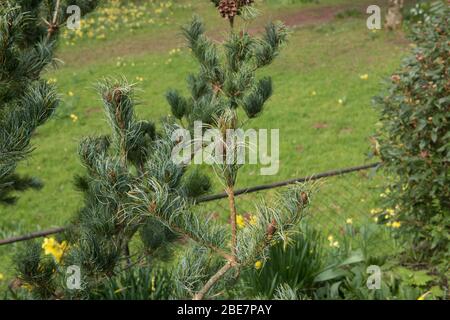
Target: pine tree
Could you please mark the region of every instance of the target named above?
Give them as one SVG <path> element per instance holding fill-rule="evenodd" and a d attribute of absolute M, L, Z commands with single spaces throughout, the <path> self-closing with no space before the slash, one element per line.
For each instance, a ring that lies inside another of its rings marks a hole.
<path fill-rule="evenodd" d="M 173 164 L 170 159 L 174 143 L 168 134 L 174 129 L 168 121 L 158 133 L 155 126 L 151 121 L 137 119 L 134 112 L 136 102 L 134 86 L 125 80 L 106 79 L 97 86 L 102 99 L 106 118 L 112 133 L 107 136 L 87 137 L 80 142 L 79 153 L 81 161 L 86 170 L 86 175 L 76 177 L 76 186 L 84 195 L 84 206 L 70 222 L 68 231 L 57 240 L 53 245 L 60 254 L 55 256 L 57 264 L 48 259 L 35 244 L 27 245 L 16 257 L 19 279 L 31 287 L 35 296 L 41 298 L 55 297 L 86 298 L 97 293 L 100 287 L 105 286 L 105 279 L 114 279 L 133 264 L 129 246 L 130 242 L 139 232 L 146 251 L 137 253 L 137 261 L 147 257 L 152 251 L 178 239 L 176 232 L 148 215 L 137 214 L 129 193 L 147 181 L 153 180 L 163 184 L 168 193 L 177 195 L 180 201 L 190 203 L 209 189 L 209 181 L 196 170 L 186 173 L 186 166 Z M 71 291 L 56 285 L 65 275 L 66 266 L 79 265 L 82 276 L 82 290 Z M 57 272 L 43 274 L 40 270 L 47 270 L 48 264 Z M 165 212 L 177 210 L 176 206 L 165 208 Z"/>
<path fill-rule="evenodd" d="M 218 129 L 222 137 L 222 153 L 225 158 L 227 153 L 237 154 L 237 146 L 226 145 L 227 130 L 240 128 L 244 123 L 238 119 L 237 108 L 242 107 L 249 119 L 256 117 L 263 111 L 264 104 L 272 94 L 272 82 L 269 76 L 258 80 L 256 76 L 257 70 L 270 64 L 278 54 L 281 46 L 285 43 L 287 34 L 285 27 L 279 23 L 271 23 L 266 26 L 264 36 L 260 38 L 254 38 L 244 30 L 234 32 L 234 17 L 229 16 L 231 30 L 228 39 L 224 42 L 222 51 L 210 40 L 205 36 L 203 23 L 197 17 L 187 26 L 183 30 L 189 46 L 200 65 L 200 72 L 196 75 L 189 75 L 188 82 L 191 95 L 188 99 L 182 96 L 175 90 L 171 90 L 166 94 L 174 116 L 191 129 L 195 121 L 199 120 Z M 263 203 L 257 207 L 256 222 L 241 231 L 237 230 L 237 214 L 234 191 L 237 176 L 240 166 L 234 162 L 230 164 L 218 162 L 216 166 L 228 197 L 231 223 L 231 232 L 222 231 L 224 226 L 213 226 L 212 221 L 200 228 L 198 221 L 190 217 L 189 209 L 184 205 L 178 205 L 180 211 L 176 216 L 169 215 L 162 210 L 166 204 L 155 202 L 144 192 L 152 186 L 131 192 L 136 193 L 135 197 L 146 204 L 141 210 L 154 216 L 170 227 L 178 230 L 193 239 L 198 244 L 187 252 L 175 274 L 178 284 L 179 295 L 185 297 L 190 295 L 195 299 L 201 299 L 211 294 L 214 286 L 223 278 L 230 277 L 227 272 L 234 268 L 235 274 L 230 278 L 237 278 L 241 269 L 251 266 L 259 259 L 264 260 L 266 251 L 272 242 L 289 240 L 288 230 L 299 223 L 309 202 L 309 191 L 303 186 L 296 186 L 280 196 L 273 207 Z M 210 257 L 212 253 L 222 258 L 218 260 Z M 223 51 L 225 61 L 221 62 L 220 55 Z M 222 0 L 218 9 L 222 14 Z"/>
<path fill-rule="evenodd" d="M 75 221 L 75 241 L 76 249 L 72 250 L 67 262 L 80 265 L 90 277 L 85 284 L 94 286 L 98 283 L 89 283 L 101 274 L 111 276 L 117 272 L 117 268 L 131 263 L 128 244 L 136 233 L 140 232 L 145 245 L 151 250 L 177 238 L 172 231 L 154 219 L 145 215 L 136 215 L 133 207 L 130 203 L 130 192 L 145 181 L 152 179 L 166 184 L 170 193 L 175 193 L 187 201 L 208 191 L 210 181 L 197 174 L 193 173 L 185 175 L 185 167 L 175 165 L 169 161 L 174 144 L 167 135 L 170 126 L 167 122 L 161 133 L 157 132 L 154 123 L 144 120 L 137 120 L 134 114 L 135 99 L 133 86 L 124 81 L 106 80 L 98 86 L 102 97 L 106 116 L 112 131 L 111 136 L 85 138 L 80 145 L 80 157 L 88 172 L 87 176 L 78 178 L 78 187 L 85 192 L 85 206 L 80 212 Z M 190 186 L 193 182 L 201 187 L 195 190 Z"/>
<path fill-rule="evenodd" d="M 105 80 L 99 86 L 107 119 L 112 131 L 110 136 L 85 138 L 81 143 L 79 154 L 88 174 L 77 178 L 77 185 L 85 194 L 85 207 L 78 213 L 65 239 L 69 242 L 52 242 L 50 253 L 56 257 L 50 262 L 47 255 L 43 255 L 36 244 L 31 244 L 17 256 L 18 277 L 39 297 L 54 297 L 75 298 L 110 295 L 99 291 L 115 288 L 117 281 L 130 281 L 130 285 L 141 297 L 143 293 L 136 288 L 136 283 L 143 283 L 131 275 L 142 273 L 138 265 L 142 258 L 150 258 L 141 252 L 129 252 L 129 243 L 140 231 L 149 248 L 160 247 L 178 237 L 189 239 L 177 265 L 169 270 L 171 276 L 164 279 L 165 297 L 203 299 L 235 283 L 242 269 L 254 267 L 255 262 L 263 263 L 270 245 L 279 242 L 289 243 L 291 233 L 303 218 L 310 200 L 310 192 L 307 186 L 297 185 L 280 194 L 272 204 L 258 202 L 254 219 L 238 231 L 236 201 L 234 191 L 240 164 L 215 163 L 215 167 L 228 195 L 231 226 L 205 216 L 195 199 L 209 188 L 208 179 L 185 163 L 173 162 L 173 150 L 181 141 L 172 138 L 174 132 L 183 125 L 190 130 L 198 119 L 221 132 L 223 154 L 237 154 L 235 147 L 230 148 L 225 142 L 226 130 L 240 128 L 244 122 L 238 118 L 238 107 L 245 111 L 247 120 L 258 116 L 272 93 L 272 80 L 268 77 L 257 79 L 257 70 L 270 64 L 278 54 L 287 37 L 287 29 L 281 23 L 269 23 L 262 38 L 252 37 L 244 30 L 236 33 L 232 28 L 226 41 L 219 47 L 205 36 L 203 23 L 196 17 L 183 30 L 189 46 L 200 65 L 200 72 L 188 78 L 191 96 L 187 99 L 174 90 L 167 92 L 167 98 L 174 116 L 165 120 L 158 131 L 151 122 L 137 120 L 134 114 L 135 99 L 133 87 L 124 80 Z M 57 285 L 65 276 L 65 266 L 76 265 L 81 266 L 82 290 L 74 292 Z M 129 276 L 123 277 L 124 270 L 129 270 Z"/>
<path fill-rule="evenodd" d="M 12 204 L 17 200 L 13 193 L 31 188 L 41 188 L 41 183 L 37 178 L 19 176 L 15 171 L 18 162 L 26 157 L 32 149 L 30 142 L 35 130 L 46 122 L 54 112 L 59 102 L 54 86 L 48 84 L 39 78 L 43 71 L 55 62 L 53 58 L 59 27 L 67 16 L 66 11 L 69 1 L 9 0 L 0 4 L 0 204 Z M 69 3 L 79 5 L 84 14 L 96 7 L 97 1 L 82 0 Z"/>

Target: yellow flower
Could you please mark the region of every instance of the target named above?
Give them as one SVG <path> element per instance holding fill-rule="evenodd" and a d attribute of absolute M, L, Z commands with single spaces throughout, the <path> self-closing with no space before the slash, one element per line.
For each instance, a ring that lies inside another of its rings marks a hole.
<path fill-rule="evenodd" d="M 393 227 L 391 228 L 400 228 L 401 224 L 399 221 L 393 221 L 391 226 Z"/>
<path fill-rule="evenodd" d="M 55 260 L 59 263 L 64 253 L 67 248 L 67 242 L 63 241 L 61 244 L 58 242 L 52 237 L 48 238 L 45 238 L 42 247 L 44 250 L 45 255 L 50 255 L 54 256 Z"/>
<path fill-rule="evenodd" d="M 255 226 L 257 224 L 258 220 L 258 219 L 255 215 L 251 215 L 249 222 L 251 225 Z"/>
<path fill-rule="evenodd" d="M 335 248 L 339 247 L 339 243 L 338 241 L 334 241 L 334 237 L 331 235 L 329 235 L 327 239 L 328 239 L 330 247 L 337 247 Z"/>
<path fill-rule="evenodd" d="M 0 280 L 1 282 L 4 278 L 4 276 L 1 272 L 0 274 Z"/>
<path fill-rule="evenodd" d="M 344 102 L 343 99 L 339 99 L 338 102 L 341 106 Z"/>
<path fill-rule="evenodd" d="M 346 221 L 347 224 L 353 224 L 353 222 L 352 218 L 348 218 Z"/>
<path fill-rule="evenodd" d="M 255 266 L 254 264 L 256 270 L 257 270 L 261 269 L 262 265 L 262 262 L 259 260 L 255 262 Z"/>
<path fill-rule="evenodd" d="M 75 32 L 77 36 L 79 36 L 81 39 L 83 36 L 83 32 L 79 29 L 78 28 L 76 32 Z"/>
<path fill-rule="evenodd" d="M 364 74 L 360 76 L 360 79 L 363 80 L 368 80 L 369 76 L 368 74 Z"/>
<path fill-rule="evenodd" d="M 312 96 L 316 96 L 317 94 L 317 92 L 316 91 L 312 91 L 311 94 Z"/>
<path fill-rule="evenodd" d="M 75 94 L 71 91 L 69 91 L 68 94 L 68 96 L 73 97 L 74 95 Z"/>
<path fill-rule="evenodd" d="M 76 114 L 71 114 L 70 117 L 71 118 L 73 122 L 77 122 L 78 120 L 78 116 L 74 115 Z"/>
<path fill-rule="evenodd" d="M 245 221 L 242 215 L 237 215 L 236 218 L 236 223 L 238 227 L 239 228 L 241 229 L 245 227 Z"/>
<path fill-rule="evenodd" d="M 43 244 L 42 243 L 42 247 L 45 251 L 45 254 L 51 254 L 52 250 L 55 248 L 57 241 L 52 237 L 50 238 L 45 238 Z"/>
<path fill-rule="evenodd" d="M 382 210 L 378 208 L 376 209 L 371 209 L 370 213 L 373 215 L 380 213 Z"/>
<path fill-rule="evenodd" d="M 393 216 L 395 215 L 395 211 L 392 209 L 390 208 L 386 210 L 386 211 L 388 215 Z"/>

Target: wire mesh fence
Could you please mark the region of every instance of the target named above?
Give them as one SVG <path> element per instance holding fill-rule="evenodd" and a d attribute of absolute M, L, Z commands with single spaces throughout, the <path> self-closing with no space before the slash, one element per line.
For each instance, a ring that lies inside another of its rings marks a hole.
<path fill-rule="evenodd" d="M 322 233 L 323 237 L 332 245 L 346 238 L 359 238 L 359 241 L 366 241 L 365 245 L 368 250 L 375 250 L 380 253 L 391 251 L 394 245 L 391 229 L 379 225 L 378 221 L 380 196 L 382 188 L 382 175 L 372 174 L 372 166 L 363 166 L 355 170 L 338 174 L 333 174 L 322 177 L 318 175 L 303 179 L 296 179 L 302 182 L 308 182 L 312 185 L 313 191 L 312 197 L 306 218 L 307 222 Z M 282 191 L 286 184 L 282 184 L 272 188 L 261 188 L 262 190 L 250 190 L 250 192 L 244 192 L 237 197 L 236 202 L 237 212 L 245 219 L 249 219 L 254 214 L 257 202 L 265 201 L 270 204 L 276 193 Z M 217 199 L 206 204 L 202 204 L 202 210 L 216 217 L 225 217 L 229 209 L 227 199 Z"/>
<path fill-rule="evenodd" d="M 236 205 L 237 211 L 244 219 L 250 217 L 255 211 L 256 202 L 263 201 L 270 203 L 274 196 L 286 186 L 298 182 L 306 182 L 312 184 L 314 190 L 308 215 L 306 218 L 309 223 L 322 232 L 324 237 L 336 239 L 341 237 L 348 229 L 348 225 L 353 226 L 355 231 L 354 237 L 358 236 L 357 232 L 362 232 L 359 227 L 377 223 L 373 214 L 376 209 L 380 193 L 381 177 L 370 173 L 380 164 L 372 164 L 330 171 L 306 177 L 277 182 L 272 184 L 262 185 L 236 190 Z M 227 196 L 223 193 L 201 197 L 198 201 L 200 210 L 219 219 L 226 217 L 229 210 Z M 65 227 L 58 227 L 15 236 L 0 240 L 0 245 L 4 245 L 46 236 L 64 231 Z M 376 232 L 370 235 L 370 240 L 377 250 L 389 250 L 392 245 L 392 240 L 388 232 L 384 232 L 379 227 Z"/>

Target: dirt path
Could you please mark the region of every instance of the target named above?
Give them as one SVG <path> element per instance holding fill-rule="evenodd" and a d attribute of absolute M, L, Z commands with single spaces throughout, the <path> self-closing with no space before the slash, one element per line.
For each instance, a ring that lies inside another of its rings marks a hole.
<path fill-rule="evenodd" d="M 283 21 L 287 26 L 292 27 L 297 27 L 320 24 L 332 21 L 336 16 L 340 12 L 350 9 L 356 9 L 364 12 L 365 7 L 360 4 L 353 5 L 351 4 L 342 4 L 344 5 L 329 6 L 325 6 L 317 8 L 313 8 L 301 10 L 295 12 L 282 15 L 277 18 Z"/>
<path fill-rule="evenodd" d="M 179 30 L 170 30 L 156 36 L 141 35 L 118 41 L 108 42 L 103 46 L 99 46 L 78 50 L 65 50 L 58 58 L 65 62 L 66 65 L 72 66 L 87 65 L 99 62 L 103 62 L 111 58 L 127 56 L 138 56 L 143 54 L 152 52 L 156 53 L 169 51 L 175 47 L 181 46 L 184 42 L 180 35 Z M 282 21 L 291 28 L 315 25 L 329 22 L 333 20 L 339 12 L 346 10 L 355 9 L 365 14 L 365 10 L 368 4 L 375 2 L 382 3 L 386 1 L 372 1 L 365 3 L 350 3 L 341 5 L 316 7 L 299 10 L 292 12 L 279 12 L 272 15 L 272 19 Z M 255 33 L 260 32 L 263 28 L 264 22 L 266 17 L 264 16 L 255 22 L 256 26 L 249 31 Z M 211 34 L 219 34 L 213 30 Z M 216 40 L 221 40 L 217 37 Z"/>

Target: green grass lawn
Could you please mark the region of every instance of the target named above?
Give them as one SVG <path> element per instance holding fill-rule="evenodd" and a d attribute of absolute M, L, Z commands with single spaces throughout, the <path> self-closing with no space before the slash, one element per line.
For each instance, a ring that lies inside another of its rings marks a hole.
<path fill-rule="evenodd" d="M 289 43 L 275 63 L 262 72 L 273 76 L 274 94 L 262 115 L 247 126 L 253 128 L 280 129 L 280 171 L 276 176 L 259 176 L 257 166 L 247 166 L 241 170 L 238 180 L 238 187 L 253 185 L 307 175 L 331 169 L 363 164 L 370 147 L 368 138 L 374 132 L 377 116 L 371 105 L 371 98 L 382 90 L 382 81 L 396 69 L 408 46 L 402 35 L 382 31 L 375 33 L 368 31 L 363 17 L 336 19 L 328 23 L 296 28 L 292 32 Z M 179 28 L 195 12 L 203 16 L 212 33 L 221 35 L 225 30 L 225 23 L 219 20 L 210 5 L 196 2 L 192 7 L 175 6 L 163 25 L 155 24 L 133 32 L 117 33 L 104 40 L 80 40 L 77 46 L 62 44 L 58 56 L 67 63 L 47 73 L 46 79 L 55 80 L 64 102 L 54 119 L 39 129 L 32 143 L 36 149 L 29 158 L 20 165 L 20 173 L 39 176 L 46 185 L 41 191 L 30 191 L 22 194 L 16 207 L 0 207 L 0 237 L 7 237 L 62 224 L 82 205 L 81 198 L 72 185 L 74 175 L 83 171 L 77 156 L 78 143 L 83 136 L 108 133 L 99 97 L 94 88 L 95 82 L 103 78 L 124 76 L 139 86 L 138 96 L 141 103 L 136 109 L 139 117 L 156 121 L 170 112 L 163 93 L 169 88 L 186 89 L 185 79 L 188 74 L 196 71 L 197 66 L 187 50 L 183 48 Z M 319 4 L 303 4 L 299 1 L 285 1 L 281 6 L 272 1 L 262 8 L 267 10 L 263 17 L 281 17 L 288 12 L 308 7 L 345 3 L 350 1 L 328 0 Z M 12 275 L 10 257 L 16 245 L 0 247 L 0 272 L 8 276 Z M 181 48 L 180 52 L 170 54 L 171 49 Z M 72 113 L 79 118 L 75 123 L 70 117 Z M 368 80 L 362 80 L 360 75 L 368 74 Z M 255 24 L 260 25 L 261 17 Z"/>

